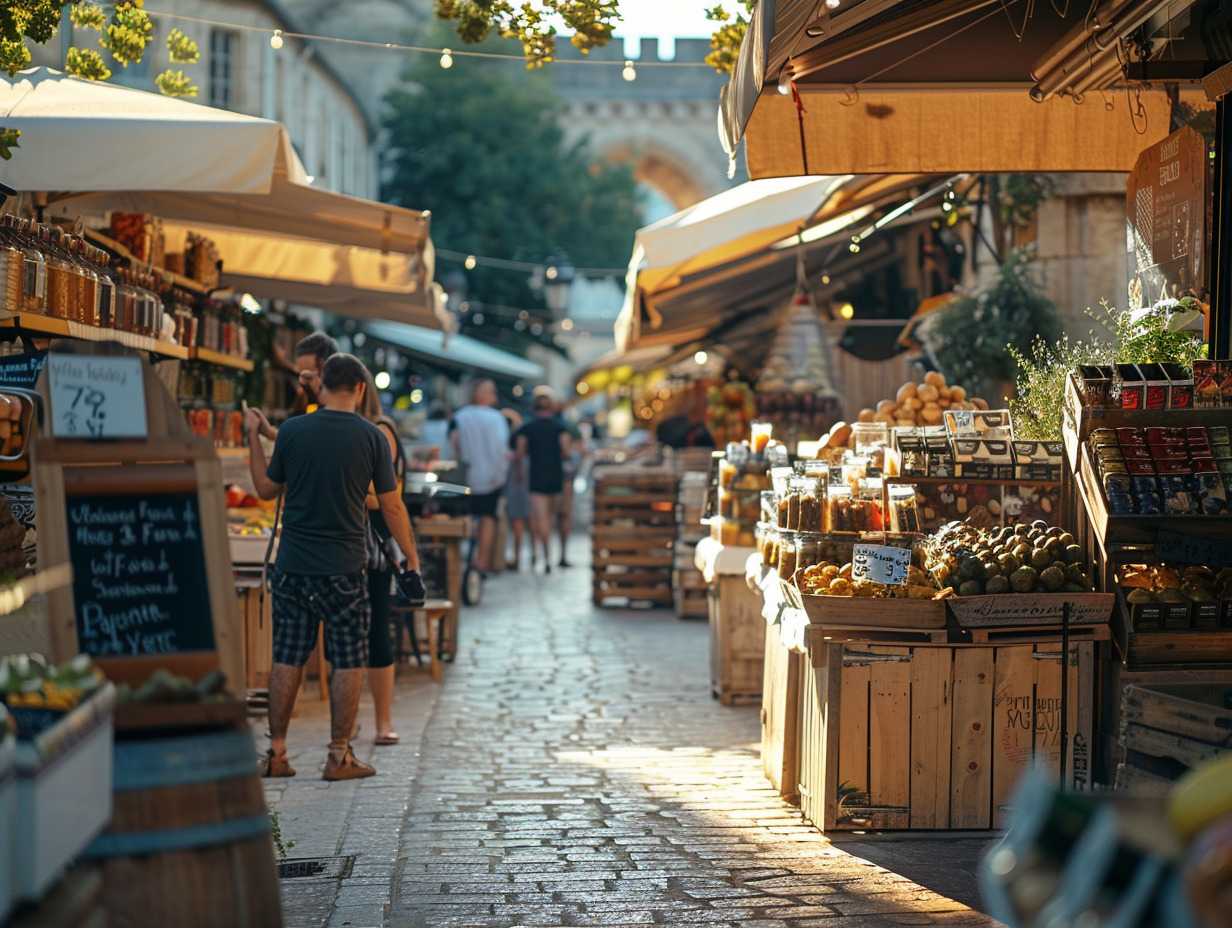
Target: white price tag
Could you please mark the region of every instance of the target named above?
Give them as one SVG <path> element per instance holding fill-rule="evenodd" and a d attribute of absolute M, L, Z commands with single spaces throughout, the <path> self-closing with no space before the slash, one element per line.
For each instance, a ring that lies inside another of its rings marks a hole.
<path fill-rule="evenodd" d="M 911 560 L 911 550 L 894 547 L 857 544 L 853 548 L 852 578 L 869 580 L 886 585 L 902 585 L 906 583 Z"/>
<path fill-rule="evenodd" d="M 48 356 L 51 434 L 58 437 L 91 439 L 114 438 L 145 438 L 148 434 L 142 365 L 140 358 L 53 353 Z"/>

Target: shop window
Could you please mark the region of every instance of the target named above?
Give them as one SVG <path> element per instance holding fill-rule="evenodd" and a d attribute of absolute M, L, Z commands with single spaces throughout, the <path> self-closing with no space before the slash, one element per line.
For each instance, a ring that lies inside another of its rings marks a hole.
<path fill-rule="evenodd" d="M 209 58 L 209 105 L 216 108 L 231 109 L 235 108 L 237 83 L 236 78 L 239 38 L 238 33 L 222 30 L 213 30 L 210 35 Z"/>

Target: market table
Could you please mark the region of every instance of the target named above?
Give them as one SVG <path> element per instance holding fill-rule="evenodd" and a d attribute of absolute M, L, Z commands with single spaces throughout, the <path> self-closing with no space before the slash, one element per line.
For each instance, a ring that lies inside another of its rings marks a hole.
<path fill-rule="evenodd" d="M 762 602 L 758 594 L 750 590 L 745 579 L 745 567 L 749 557 L 757 552 L 754 548 L 743 546 L 725 546 L 713 537 L 698 541 L 694 557 L 696 565 L 709 585 L 710 655 L 712 693 L 725 705 L 754 703 L 761 699 L 766 628 L 761 616 Z"/>
<path fill-rule="evenodd" d="M 441 649 L 452 659 L 457 649 L 458 622 L 461 602 L 464 561 L 461 548 L 463 540 L 471 537 L 472 523 L 469 517 L 438 515 L 413 518 L 414 533 L 420 556 L 422 574 L 429 596 L 450 602 L 441 629 Z"/>

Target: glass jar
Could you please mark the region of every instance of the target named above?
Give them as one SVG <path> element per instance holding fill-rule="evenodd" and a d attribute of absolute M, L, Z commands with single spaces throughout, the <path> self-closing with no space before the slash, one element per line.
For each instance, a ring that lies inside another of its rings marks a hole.
<path fill-rule="evenodd" d="M 39 226 L 37 235 L 47 262 L 47 278 L 46 297 L 47 313 L 57 318 L 66 319 L 71 317 L 74 309 L 75 273 L 70 262 L 56 244 L 50 228 Z"/>
<path fill-rule="evenodd" d="M 892 485 L 888 490 L 889 506 L 889 531 L 896 533 L 919 533 L 921 529 L 915 489 L 911 486 L 905 485 Z"/>
<path fill-rule="evenodd" d="M 21 243 L 25 259 L 23 286 L 23 311 L 38 314 L 48 314 L 46 294 L 47 274 L 46 256 L 27 219 L 15 223 L 14 229 L 17 241 Z"/>
<path fill-rule="evenodd" d="M 874 422 L 872 423 L 855 423 L 851 425 L 852 433 L 853 447 L 856 454 L 870 457 L 879 452 L 883 452 L 889 445 L 890 434 L 888 425 L 884 423 Z"/>
<path fill-rule="evenodd" d="M 12 225 L 12 217 L 6 215 L 0 225 L 0 277 L 3 281 L 4 290 L 3 294 L 2 307 L 6 312 L 15 313 L 23 311 L 25 266 L 25 255 L 16 238 Z"/>
<path fill-rule="evenodd" d="M 763 421 L 752 421 L 750 425 L 750 450 L 753 455 L 760 455 L 764 453 L 772 438 L 773 427 L 771 423 Z"/>
<path fill-rule="evenodd" d="M 798 478 L 801 484 L 800 517 L 800 531 L 821 533 L 824 529 L 825 520 L 823 511 L 826 505 L 826 480 L 813 475 L 806 475 Z"/>
<path fill-rule="evenodd" d="M 778 548 L 778 575 L 781 580 L 791 581 L 797 569 L 797 548 L 794 537 L 781 536 Z"/>

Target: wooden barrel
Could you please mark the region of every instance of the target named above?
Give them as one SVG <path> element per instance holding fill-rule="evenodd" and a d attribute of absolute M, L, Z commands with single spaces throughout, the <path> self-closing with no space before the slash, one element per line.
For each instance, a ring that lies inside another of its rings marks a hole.
<path fill-rule="evenodd" d="M 231 730 L 115 743 L 114 810 L 110 825 L 83 855 L 103 874 L 105 902 L 111 928 L 134 928 L 153 925 L 192 928 L 279 928 L 282 924 L 277 868 L 263 790 L 256 772 L 254 745 L 248 730 Z"/>

